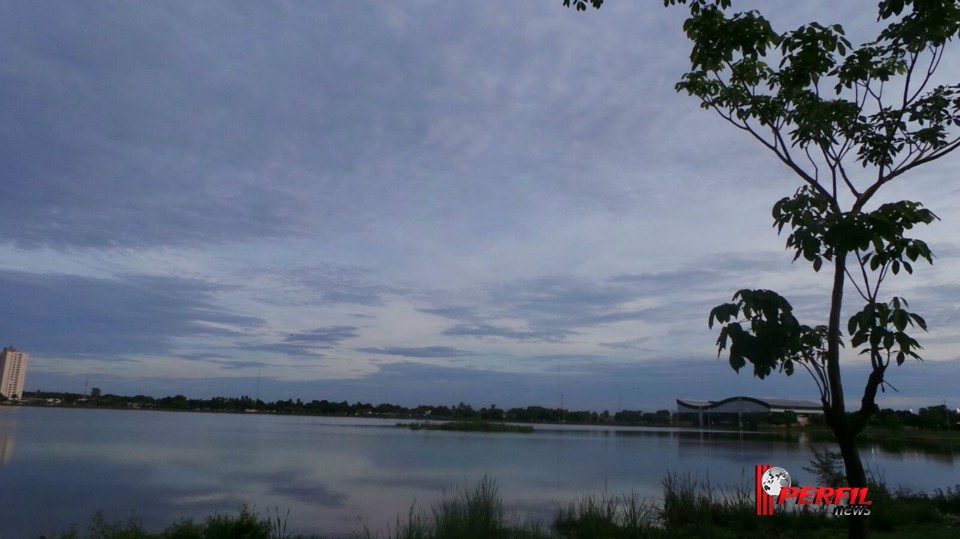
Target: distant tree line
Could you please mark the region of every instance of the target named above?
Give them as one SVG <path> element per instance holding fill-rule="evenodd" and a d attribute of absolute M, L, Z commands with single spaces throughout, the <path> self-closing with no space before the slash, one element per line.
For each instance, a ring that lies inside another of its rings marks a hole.
<path fill-rule="evenodd" d="M 143 395 L 127 396 L 108 394 L 85 395 L 76 393 L 36 391 L 23 393 L 22 404 L 72 406 L 76 407 L 243 413 L 248 412 L 300 415 L 351 416 L 453 420 L 475 420 L 550 423 L 609 424 L 644 426 L 667 426 L 678 423 L 675 413 L 665 409 L 649 412 L 637 410 L 625 410 L 612 414 L 608 411 L 600 412 L 531 406 L 502 409 L 493 404 L 477 409 L 462 402 L 454 406 L 438 405 L 420 405 L 412 408 L 388 403 L 375 404 L 360 402 L 313 400 L 308 402 L 290 399 L 268 402 L 247 396 L 195 399 L 180 395 L 157 398 Z M 960 413 L 943 405 L 919 408 L 919 412 L 885 409 L 878 412 L 871 420 L 871 426 L 885 429 L 960 430 Z M 760 414 L 750 417 L 749 426 L 796 424 L 796 415 L 790 412 L 779 414 Z M 822 423 L 822 416 L 811 416 L 811 424 Z"/>
<path fill-rule="evenodd" d="M 100 408 L 143 409 L 186 411 L 232 412 L 248 412 L 335 416 L 372 416 L 376 417 L 530 422 L 617 423 L 641 425 L 670 424 L 672 415 L 669 410 L 647 413 L 640 411 L 624 411 L 617 413 L 562 409 L 532 406 L 503 409 L 494 404 L 476 409 L 472 406 L 461 402 L 454 406 L 438 405 L 422 405 L 411 408 L 389 403 L 376 404 L 360 402 L 317 400 L 308 401 L 289 399 L 269 402 L 247 396 L 197 399 L 179 395 L 156 398 L 144 395 L 128 396 L 108 394 L 90 395 L 62 392 L 24 392 L 23 404 L 72 406 Z"/>

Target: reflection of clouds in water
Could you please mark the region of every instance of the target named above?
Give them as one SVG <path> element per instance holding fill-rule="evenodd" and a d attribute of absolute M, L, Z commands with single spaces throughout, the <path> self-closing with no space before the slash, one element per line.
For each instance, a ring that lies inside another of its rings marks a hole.
<path fill-rule="evenodd" d="M 345 493 L 336 491 L 328 487 L 325 483 L 304 475 L 301 471 L 288 470 L 257 477 L 262 482 L 270 485 L 269 494 L 287 497 L 307 505 L 315 505 L 327 507 L 342 507 L 347 497 Z"/>
<path fill-rule="evenodd" d="M 108 520 L 123 520 L 133 510 L 152 529 L 159 529 L 181 518 L 202 519 L 214 513 L 234 514 L 239 506 L 290 510 L 289 525 L 293 532 L 353 537 L 363 526 L 380 531 L 406 517 L 412 507 L 429 511 L 431 506 L 473 487 L 486 475 L 497 482 L 507 517 L 548 523 L 558 509 L 589 495 L 621 495 L 634 492 L 643 499 L 662 496 L 660 483 L 666 473 L 690 473 L 693 479 L 726 486 L 752 480 L 754 464 L 768 461 L 800 474 L 810 459 L 809 443 L 729 433 L 630 430 L 622 431 L 543 427 L 528 435 L 423 432 L 391 427 L 363 428 L 344 424 L 362 421 L 304 417 L 23 409 L 16 433 L 17 452 L 0 472 L 11 489 L 0 489 L 0 506 L 24 507 L 4 522 L 4 531 L 14 536 L 33 536 L 76 524 L 84 526 L 97 509 L 103 509 Z M 868 464 L 883 469 L 889 480 L 923 489 L 938 485 L 954 465 L 921 453 L 892 456 L 878 450 Z M 372 420 L 365 425 L 388 425 Z"/>
<path fill-rule="evenodd" d="M 415 473 L 406 473 L 399 470 L 390 476 L 376 476 L 358 477 L 350 481 L 352 485 L 426 490 L 432 493 L 448 491 L 456 487 L 451 481 L 449 475 L 431 474 L 424 474 L 419 471 Z"/>

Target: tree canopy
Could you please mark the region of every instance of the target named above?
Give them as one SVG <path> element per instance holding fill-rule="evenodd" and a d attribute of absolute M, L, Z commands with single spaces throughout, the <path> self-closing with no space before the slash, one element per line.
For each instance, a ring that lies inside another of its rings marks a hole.
<path fill-rule="evenodd" d="M 943 81 L 937 76 L 950 41 L 960 33 L 960 3 L 956 0 L 880 0 L 877 6 L 878 32 L 873 40 L 854 46 L 841 25 L 812 22 L 784 31 L 776 29 L 759 11 L 730 12 L 731 0 L 664 0 L 664 6 L 685 4 L 690 12 L 682 27 L 691 43 L 690 70 L 681 77 L 675 89 L 698 99 L 701 107 L 711 111 L 767 149 L 799 180 L 800 188 L 774 205 L 771 215 L 778 233 L 787 232 L 786 245 L 795 260 L 805 259 L 816 272 L 832 265 L 830 308 L 825 320 L 802 324 L 788 300 L 772 290 L 742 289 L 709 313 L 708 326 L 719 325 L 718 353 L 727 352 L 731 368 L 738 371 L 750 363 L 755 377 L 764 378 L 778 370 L 790 376 L 798 365 L 810 372 L 820 392 L 826 419 L 838 440 L 850 486 L 866 486 L 866 478 L 854 439 L 877 409 L 876 394 L 887 387 L 886 372 L 892 361 L 901 366 L 907 358 L 920 359 L 921 344 L 910 334 L 913 329 L 927 330 L 926 321 L 902 297 L 885 295 L 881 285 L 892 275 L 913 273 L 916 261 L 933 262 L 933 252 L 923 240 L 908 235 L 918 225 L 933 223 L 938 217 L 918 201 L 904 200 L 881 203 L 877 194 L 884 185 L 955 151 L 960 145 L 960 83 Z M 840 368 L 841 349 L 845 343 L 869 359 L 871 368 L 857 412 L 847 414 Z M 844 324 L 841 318 L 845 290 L 848 283 L 863 302 Z M 564 0 L 564 5 L 587 10 L 587 0 Z M 851 537 L 866 533 L 862 524 L 851 524 Z M 601 8 L 604 0 L 590 0 L 592 7 Z"/>

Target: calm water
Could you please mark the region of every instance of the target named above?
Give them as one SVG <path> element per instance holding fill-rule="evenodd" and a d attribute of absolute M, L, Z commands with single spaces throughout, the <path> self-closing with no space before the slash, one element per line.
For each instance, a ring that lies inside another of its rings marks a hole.
<path fill-rule="evenodd" d="M 186 516 L 201 517 L 217 512 L 234 512 L 242 504 L 289 514 L 288 530 L 336 535 L 383 529 L 408 512 L 412 503 L 426 507 L 442 498 L 444 491 L 472 485 L 486 474 L 497 481 L 508 512 L 524 518 L 548 521 L 556 507 L 586 494 L 636 492 L 654 499 L 660 495 L 660 482 L 667 472 L 689 473 L 714 484 L 748 484 L 754 464 L 771 463 L 788 469 L 797 483 L 814 484 L 816 480 L 802 469 L 811 459 L 811 444 L 735 434 L 668 430 L 540 427 L 532 434 L 493 434 L 416 431 L 394 427 L 395 422 L 366 419 L 1 407 L 0 412 L 0 539 L 20 538 L 63 530 L 75 523 L 85 526 L 97 509 L 114 521 L 136 514 L 153 531 Z M 951 454 L 929 454 L 917 451 L 893 453 L 870 447 L 862 452 L 868 467 L 881 471 L 889 484 L 927 489 L 960 483 L 960 458 Z"/>

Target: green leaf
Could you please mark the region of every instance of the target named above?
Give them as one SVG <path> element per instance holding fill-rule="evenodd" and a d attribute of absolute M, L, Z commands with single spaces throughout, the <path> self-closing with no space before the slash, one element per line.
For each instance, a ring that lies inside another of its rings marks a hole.
<path fill-rule="evenodd" d="M 927 326 L 925 320 L 921 316 L 916 314 L 910 313 L 909 316 L 919 327 L 925 331 L 927 331 Z"/>
<path fill-rule="evenodd" d="M 905 330 L 907 326 L 909 320 L 907 312 L 901 309 L 899 309 L 894 311 L 893 322 L 896 329 L 901 332 Z"/>

